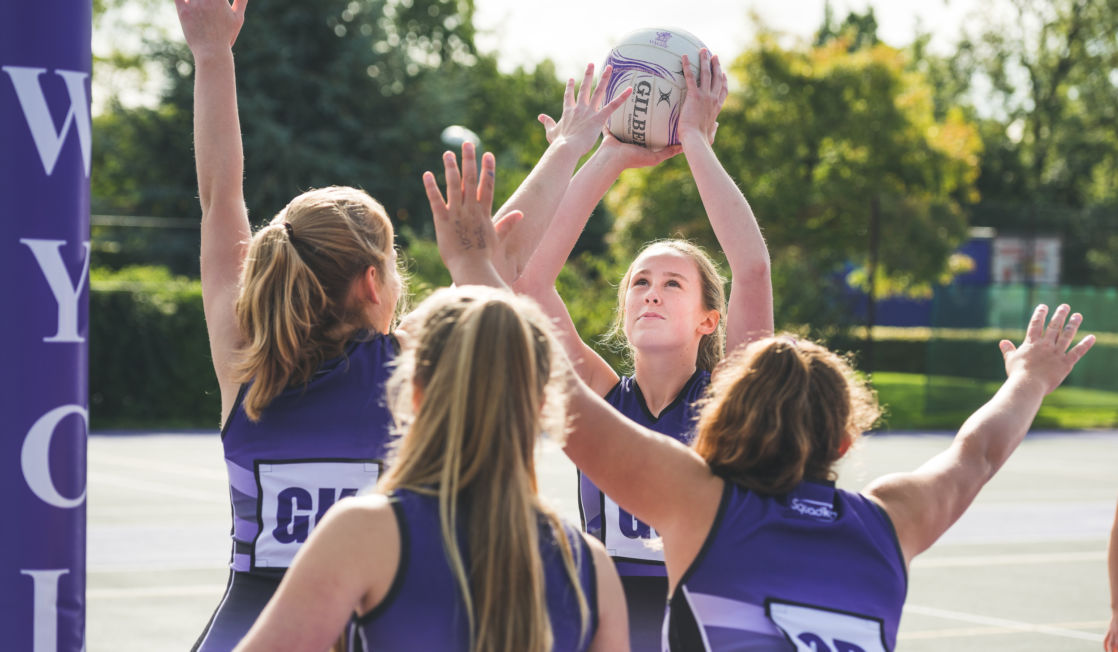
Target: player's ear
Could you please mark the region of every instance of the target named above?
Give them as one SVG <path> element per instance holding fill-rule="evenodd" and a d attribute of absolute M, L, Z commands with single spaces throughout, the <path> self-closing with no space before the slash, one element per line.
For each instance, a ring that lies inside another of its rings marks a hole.
<path fill-rule="evenodd" d="M 702 335 L 708 335 L 715 332 L 717 330 L 720 320 L 720 313 L 716 310 L 708 310 L 705 313 L 697 328 L 698 332 Z"/>

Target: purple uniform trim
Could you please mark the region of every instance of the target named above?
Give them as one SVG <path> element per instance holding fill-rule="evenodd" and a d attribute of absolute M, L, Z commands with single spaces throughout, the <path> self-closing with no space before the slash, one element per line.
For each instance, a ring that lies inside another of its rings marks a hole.
<path fill-rule="evenodd" d="M 339 499 L 342 493 L 365 490 L 378 471 L 368 471 L 367 463 L 380 464 L 385 454 L 391 419 L 384 401 L 384 384 L 391 372 L 390 365 L 396 354 L 396 342 L 391 336 L 378 334 L 350 344 L 345 356 L 326 362 L 307 385 L 287 389 L 267 406 L 258 422 L 250 422 L 241 405 L 246 385 L 221 435 L 230 482 L 234 521 L 233 540 L 243 545 L 234 558 L 233 570 L 251 573 L 258 568 L 280 569 L 287 565 L 281 560 L 291 557 L 327 508 Z M 266 561 L 253 559 L 263 537 L 276 538 L 276 546 L 290 546 L 291 550 Z M 348 467 L 353 469 L 349 476 L 343 472 Z"/>
<path fill-rule="evenodd" d="M 243 494 L 255 497 L 256 485 L 255 477 L 251 468 L 244 468 L 226 459 L 226 465 L 230 486 Z"/>
<path fill-rule="evenodd" d="M 834 488 L 830 483 L 804 482 L 786 496 L 762 496 L 727 481 L 716 518 L 704 546 L 680 581 L 672 597 L 665 629 L 664 649 L 692 651 L 834 649 L 889 652 L 894 649 L 907 586 L 907 572 L 891 522 L 881 508 L 862 495 Z"/>
<path fill-rule="evenodd" d="M 782 638 L 781 632 L 768 617 L 764 607 L 714 595 L 691 592 L 684 587 L 683 594 L 693 613 L 702 614 L 702 621 L 706 627 L 719 627 L 752 632 Z"/>
<path fill-rule="evenodd" d="M 295 553 L 328 508 L 344 496 L 370 490 L 377 479 L 389 438 L 391 418 L 384 399 L 384 388 L 399 346 L 391 335 L 363 333 L 348 345 L 344 356 L 325 362 L 306 385 L 289 388 L 276 397 L 263 411 L 259 422 L 250 422 L 241 405 L 248 385 L 242 387 L 221 436 L 229 479 L 233 521 L 230 588 L 195 647 L 202 650 L 230 650 L 260 614 Z"/>
<path fill-rule="evenodd" d="M 444 552 L 437 498 L 398 489 L 391 497 L 401 537 L 401 556 L 396 576 L 384 600 L 373 610 L 357 619 L 357 636 L 364 648 L 370 650 L 413 650 L 468 651 L 470 647 L 468 622 L 457 584 Z M 572 528 L 564 528 L 576 563 L 581 589 L 590 607 L 590 620 L 584 637 L 576 596 L 563 563 L 553 530 L 542 517 L 540 523 L 540 553 L 545 575 L 545 590 L 556 651 L 585 651 L 597 628 L 596 576 L 592 555 L 583 537 Z M 460 532 L 459 545 L 464 559 L 468 559 L 465 538 Z"/>
<path fill-rule="evenodd" d="M 603 541 L 622 576 L 645 576 L 666 577 L 662 552 L 644 544 L 656 538 L 651 528 L 620 508 L 599 490 L 588 477 L 579 473 L 580 513 L 585 531 Z M 657 416 L 651 414 L 636 380 L 630 376 L 623 377 L 605 396 L 605 401 L 635 423 L 687 444 L 692 438 L 697 413 L 694 408 L 695 402 L 703 396 L 710 381 L 709 371 L 697 370 L 686 383 L 672 403 Z"/>

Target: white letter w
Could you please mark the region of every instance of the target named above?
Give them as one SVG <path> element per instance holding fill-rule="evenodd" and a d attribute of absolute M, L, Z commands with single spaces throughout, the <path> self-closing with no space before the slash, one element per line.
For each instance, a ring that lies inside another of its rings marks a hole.
<path fill-rule="evenodd" d="M 0 68 L 11 77 L 21 107 L 47 175 L 52 174 L 72 123 L 76 123 L 86 177 L 90 177 L 91 159 L 91 126 L 89 107 L 84 83 L 89 74 L 84 72 L 63 70 L 55 71 L 65 82 L 70 102 L 70 106 L 60 130 L 56 131 L 53 120 L 38 78 L 47 69 L 13 66 L 4 66 Z"/>

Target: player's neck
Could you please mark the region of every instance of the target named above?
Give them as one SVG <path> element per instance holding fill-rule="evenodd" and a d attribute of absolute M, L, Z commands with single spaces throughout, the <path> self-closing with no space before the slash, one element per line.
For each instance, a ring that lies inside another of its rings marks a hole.
<path fill-rule="evenodd" d="M 643 396 L 648 410 L 656 417 L 676 399 L 696 370 L 695 353 L 665 353 L 639 355 L 634 361 L 634 376 Z"/>

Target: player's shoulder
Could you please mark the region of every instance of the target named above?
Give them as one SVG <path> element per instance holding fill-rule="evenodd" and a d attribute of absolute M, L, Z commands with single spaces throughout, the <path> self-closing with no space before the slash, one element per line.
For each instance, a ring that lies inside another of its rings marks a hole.
<path fill-rule="evenodd" d="M 604 570 L 613 568 L 613 562 L 604 545 L 599 539 L 587 533 L 579 531 L 578 533 L 590 553 L 591 559 L 594 565 L 596 574 Z"/>
<path fill-rule="evenodd" d="M 388 521 L 395 523 L 395 515 L 390 497 L 380 493 L 372 493 L 358 496 L 349 496 L 340 500 L 326 512 L 323 523 L 333 522 L 335 527 L 348 529 L 352 528 L 381 527 Z"/>

